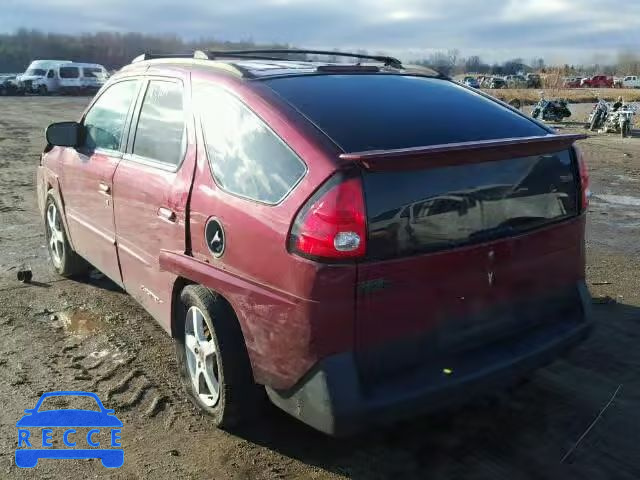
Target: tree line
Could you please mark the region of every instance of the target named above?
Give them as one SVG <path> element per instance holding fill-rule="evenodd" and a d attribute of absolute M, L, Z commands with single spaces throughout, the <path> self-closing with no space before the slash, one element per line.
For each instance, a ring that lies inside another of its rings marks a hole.
<path fill-rule="evenodd" d="M 224 50 L 239 49 L 248 49 L 260 47 L 273 48 L 286 48 L 290 46 L 274 44 L 257 46 L 252 40 L 232 42 L 209 39 L 203 39 L 195 41 L 186 41 L 174 35 L 149 35 L 137 33 L 122 33 L 102 32 L 89 34 L 73 35 L 46 33 L 34 30 L 21 29 L 11 34 L 0 34 L 0 72 L 23 72 L 33 59 L 54 59 L 103 64 L 108 70 L 118 69 L 127 64 L 134 58 L 144 52 L 167 53 L 180 53 L 191 52 L 196 49 Z"/>
<path fill-rule="evenodd" d="M 205 38 L 195 41 L 186 41 L 175 35 L 149 35 L 138 33 L 125 33 L 101 32 L 89 34 L 71 35 L 41 32 L 36 30 L 20 29 L 11 34 L 0 34 L 0 72 L 23 72 L 33 59 L 51 59 L 68 60 L 101 64 L 110 70 L 118 69 L 143 52 L 168 53 L 184 53 L 199 49 L 222 50 L 260 48 L 290 48 L 290 45 L 280 44 L 258 45 L 251 40 L 235 42 L 222 41 L 217 39 Z M 548 69 L 566 75 L 592 74 L 623 75 L 640 75 L 640 57 L 633 52 L 628 51 L 620 52 L 615 62 L 605 63 L 596 60 L 586 65 L 562 65 L 549 67 L 543 58 L 539 57 L 525 61 L 519 57 L 502 62 L 485 62 L 479 55 L 463 57 L 457 49 L 450 50 L 436 51 L 423 59 L 412 62 L 433 68 L 447 75 L 467 73 L 506 75 L 532 71 L 545 73 Z M 366 50 L 358 50 L 358 53 L 366 54 Z"/>
<path fill-rule="evenodd" d="M 597 74 L 614 75 L 640 75 L 640 56 L 630 51 L 619 52 L 615 61 L 606 63 L 594 58 L 593 62 L 582 64 L 547 65 L 543 57 L 536 57 L 528 61 L 518 58 L 511 59 L 501 62 L 487 63 L 479 56 L 462 57 L 457 49 L 443 51 L 437 51 L 415 63 L 433 68 L 446 75 L 454 75 L 468 73 L 499 75 L 512 75 L 521 73 L 538 72 L 542 73 L 553 72 L 558 72 L 562 75 L 568 76 L 573 75 L 593 75 Z"/>

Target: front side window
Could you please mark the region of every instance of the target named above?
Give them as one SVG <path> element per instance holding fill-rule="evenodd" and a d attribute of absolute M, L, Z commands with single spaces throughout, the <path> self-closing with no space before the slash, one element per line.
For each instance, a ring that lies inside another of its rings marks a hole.
<path fill-rule="evenodd" d="M 138 90 L 139 80 L 130 80 L 117 83 L 108 88 L 97 100 L 86 115 L 84 121 L 85 136 L 84 149 L 91 151 L 97 149 L 118 150 L 121 144 L 122 136 L 130 106 Z"/>
<path fill-rule="evenodd" d="M 76 67 L 61 67 L 59 71 L 60 73 L 60 77 L 63 78 L 79 78 L 79 69 Z"/>
<path fill-rule="evenodd" d="M 185 120 L 183 106 L 183 100 L 182 85 L 178 83 L 169 81 L 151 80 L 146 91 L 138 122 L 132 154 L 175 166 L 181 163 L 184 152 L 186 139 Z"/>
<path fill-rule="evenodd" d="M 196 103 L 201 109 L 202 126 L 209 158 L 215 179 L 219 186 L 231 193 L 253 200 L 269 204 L 279 203 L 293 188 L 305 174 L 306 167 L 293 151 L 250 110 L 241 102 L 230 94 L 221 89 L 211 85 L 202 85 L 196 89 Z"/>
<path fill-rule="evenodd" d="M 54 78 L 55 74 L 53 70 L 49 70 L 48 75 L 47 73 L 47 78 Z"/>

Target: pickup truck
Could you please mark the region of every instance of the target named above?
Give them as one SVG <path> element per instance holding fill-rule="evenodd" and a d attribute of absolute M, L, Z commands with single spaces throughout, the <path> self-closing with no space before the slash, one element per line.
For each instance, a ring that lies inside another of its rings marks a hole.
<path fill-rule="evenodd" d="M 640 88 L 640 77 L 636 76 L 627 76 L 623 78 L 622 83 L 622 87 L 625 88 Z"/>
<path fill-rule="evenodd" d="M 600 88 L 613 88 L 613 78 L 602 75 L 596 75 L 598 76 L 589 77 L 582 79 L 581 83 L 581 87 Z"/>

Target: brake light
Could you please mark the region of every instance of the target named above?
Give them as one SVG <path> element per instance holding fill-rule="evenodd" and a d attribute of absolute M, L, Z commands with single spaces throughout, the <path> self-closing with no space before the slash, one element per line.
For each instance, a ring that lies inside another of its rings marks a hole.
<path fill-rule="evenodd" d="M 590 188 L 590 181 L 589 177 L 588 168 L 582 151 L 579 147 L 575 146 L 574 147 L 578 163 L 580 179 L 581 191 L 581 207 L 582 211 L 586 211 L 588 207 L 589 203 L 589 198 L 591 195 Z"/>
<path fill-rule="evenodd" d="M 290 250 L 300 255 L 312 258 L 334 260 L 351 259 L 363 257 L 366 251 L 366 214 L 361 180 L 356 177 L 345 179 L 340 175 L 333 178 L 310 199 L 297 216 L 292 228 L 289 243 Z"/>

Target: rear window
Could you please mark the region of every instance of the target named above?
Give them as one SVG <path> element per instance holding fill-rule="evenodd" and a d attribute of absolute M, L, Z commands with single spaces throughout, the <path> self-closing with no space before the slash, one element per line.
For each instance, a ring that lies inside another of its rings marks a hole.
<path fill-rule="evenodd" d="M 363 174 L 369 233 L 368 256 L 375 259 L 391 258 L 440 250 L 514 235 L 576 215 L 579 210 L 577 178 L 571 152 L 565 151 L 559 153 L 489 162 L 421 170 L 377 173 L 367 172 Z"/>
<path fill-rule="evenodd" d="M 410 76 L 375 74 L 377 75 L 320 75 L 274 78 L 263 81 L 303 114 L 344 150 L 350 152 L 379 149 L 392 149 L 501 138 L 543 135 L 548 132 L 533 122 L 487 98 L 456 83 L 440 79 Z"/>
<path fill-rule="evenodd" d="M 76 67 L 61 67 L 59 70 L 60 78 L 78 78 L 79 76 L 79 69 Z"/>

